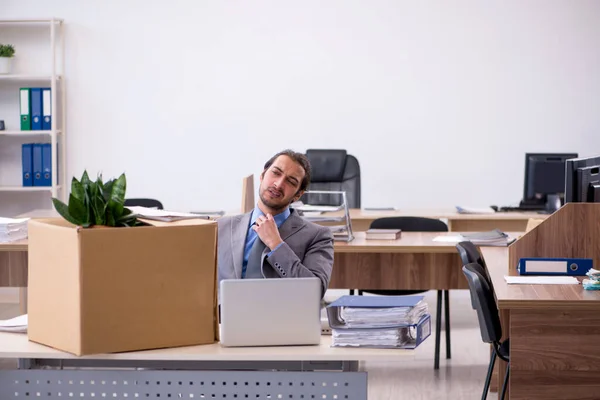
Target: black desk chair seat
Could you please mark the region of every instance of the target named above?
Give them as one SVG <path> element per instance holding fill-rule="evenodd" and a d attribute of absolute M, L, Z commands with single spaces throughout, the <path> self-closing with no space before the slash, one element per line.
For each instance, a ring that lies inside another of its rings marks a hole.
<path fill-rule="evenodd" d="M 465 265 L 462 269 L 464 274 L 467 279 L 472 302 L 475 306 L 479 322 L 480 331 L 483 342 L 492 344 L 493 350 L 489 365 L 485 383 L 482 395 L 482 400 L 486 399 L 496 358 L 496 356 L 507 362 L 507 366 L 500 399 L 504 399 L 506 391 L 510 370 L 510 347 L 509 340 L 501 341 L 502 331 L 498 309 L 495 301 L 494 294 L 487 282 L 485 275 L 485 271 L 481 265 L 476 263 L 472 263 Z"/>
<path fill-rule="evenodd" d="M 370 226 L 371 229 L 399 229 L 405 232 L 448 232 L 448 227 L 442 220 L 420 217 L 387 217 L 377 219 L 372 222 Z M 444 321 L 445 319 L 446 345 L 446 358 L 451 359 L 450 321 L 449 308 L 449 290 L 438 290 L 437 294 L 435 344 L 434 369 L 439 369 L 440 342 L 441 338 L 442 302 L 442 295 L 444 296 L 445 310 Z M 380 295 L 409 295 L 427 292 L 429 289 L 419 290 L 367 290 L 359 289 L 358 294 L 361 295 L 365 292 Z"/>
<path fill-rule="evenodd" d="M 132 206 L 138 206 L 150 208 L 156 208 L 162 210 L 163 206 L 161 202 L 155 199 L 145 198 L 130 198 L 125 200 L 125 204 L 124 202 L 125 207 Z"/>

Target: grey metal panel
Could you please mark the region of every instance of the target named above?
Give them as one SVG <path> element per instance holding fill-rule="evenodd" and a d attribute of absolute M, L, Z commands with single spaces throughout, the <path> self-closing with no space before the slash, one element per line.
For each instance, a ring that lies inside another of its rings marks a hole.
<path fill-rule="evenodd" d="M 175 361 L 123 360 L 69 359 L 24 359 L 22 364 L 19 364 L 19 369 L 27 369 L 45 367 L 76 368 L 134 368 L 192 370 L 251 370 L 255 371 L 264 370 L 295 371 L 336 371 L 340 370 L 347 371 L 358 371 L 358 362 L 348 361 L 187 361 L 179 360 Z M 355 365 L 355 369 L 348 369 L 348 365 Z"/>
<path fill-rule="evenodd" d="M 279 400 L 297 399 L 342 400 L 367 399 L 367 372 L 292 372 L 250 371 L 188 371 L 166 370 L 64 370 L 8 370 L 0 371 L 0 399 L 20 399 L 24 398 L 47 399 L 80 399 L 142 399 L 146 398 L 175 399 L 267 399 Z"/>

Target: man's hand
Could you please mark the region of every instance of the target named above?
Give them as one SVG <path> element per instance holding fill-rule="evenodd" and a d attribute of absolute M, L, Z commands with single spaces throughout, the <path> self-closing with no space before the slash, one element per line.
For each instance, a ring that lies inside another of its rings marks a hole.
<path fill-rule="evenodd" d="M 259 216 L 256 221 L 253 227 L 261 241 L 271 250 L 275 249 L 277 246 L 283 242 L 279 233 L 277 226 L 273 217 L 270 213 L 265 216 Z"/>

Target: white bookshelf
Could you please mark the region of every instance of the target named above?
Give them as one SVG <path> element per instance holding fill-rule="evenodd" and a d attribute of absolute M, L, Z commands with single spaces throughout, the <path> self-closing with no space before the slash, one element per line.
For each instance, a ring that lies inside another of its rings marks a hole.
<path fill-rule="evenodd" d="M 51 207 L 51 197 L 56 197 L 64 201 L 66 197 L 66 185 L 64 185 L 66 175 L 65 126 L 66 119 L 65 106 L 65 85 L 63 77 L 64 65 L 64 41 L 63 20 L 55 18 L 34 18 L 30 19 L 0 19 L 0 37 L 3 42 L 14 44 L 16 51 L 12 74 L 0 74 L 0 95 L 4 96 L 5 102 L 0 104 L 0 118 L 5 120 L 6 130 L 0 131 L 0 152 L 4 150 L 4 157 L 0 159 L 0 192 L 12 192 L 16 194 L 10 199 L 18 199 L 18 193 L 33 192 L 45 197 L 44 203 Z M 18 113 L 19 106 L 18 87 L 33 87 L 42 86 L 51 88 L 51 99 L 52 115 L 51 130 L 21 131 Z M 20 143 L 37 142 L 50 143 L 52 148 L 52 186 L 22 187 L 22 168 Z M 14 154 L 18 147 L 18 154 Z"/>

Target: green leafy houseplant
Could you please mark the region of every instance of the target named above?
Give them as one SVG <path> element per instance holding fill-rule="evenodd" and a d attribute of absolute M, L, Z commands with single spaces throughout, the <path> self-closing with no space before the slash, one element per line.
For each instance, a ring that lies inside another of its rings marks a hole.
<path fill-rule="evenodd" d="M 5 44 L 0 44 L 0 57 L 5 57 L 9 58 L 14 56 L 15 52 L 15 49 L 13 45 L 8 44 L 4 45 Z"/>
<path fill-rule="evenodd" d="M 113 227 L 127 227 L 143 225 L 128 208 L 124 207 L 126 186 L 126 179 L 125 174 L 121 174 L 116 180 L 112 179 L 106 182 L 102 181 L 101 173 L 95 182 L 90 180 L 86 170 L 80 179 L 72 178 L 71 189 L 68 205 L 55 198 L 51 198 L 55 208 L 62 217 L 73 224 L 87 228 L 97 225 L 101 225 Z"/>

